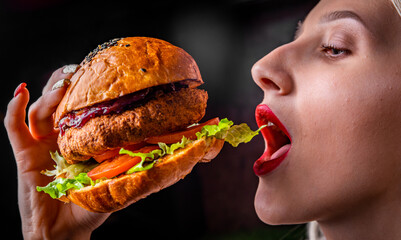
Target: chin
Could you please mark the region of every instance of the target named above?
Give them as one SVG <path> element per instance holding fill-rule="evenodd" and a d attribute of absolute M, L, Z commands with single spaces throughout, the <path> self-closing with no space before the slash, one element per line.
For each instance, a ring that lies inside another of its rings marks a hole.
<path fill-rule="evenodd" d="M 306 211 L 299 211 L 299 209 L 305 209 L 295 203 L 291 202 L 289 198 L 281 198 L 276 192 L 276 194 L 272 191 L 267 191 L 266 186 L 260 181 L 256 194 L 254 204 L 257 215 L 261 221 L 267 224 L 272 225 L 280 225 L 299 224 L 304 223 L 309 221 L 305 215 Z"/>

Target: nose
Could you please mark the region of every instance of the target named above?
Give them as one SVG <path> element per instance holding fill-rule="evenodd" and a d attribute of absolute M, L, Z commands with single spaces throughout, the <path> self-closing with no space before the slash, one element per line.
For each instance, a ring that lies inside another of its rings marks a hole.
<path fill-rule="evenodd" d="M 258 86 L 265 92 L 276 93 L 280 95 L 287 95 L 291 93 L 293 89 L 293 80 L 291 76 L 290 70 L 292 62 L 294 62 L 289 53 L 290 49 L 287 45 L 283 45 L 270 53 L 264 57 L 254 64 L 251 71 L 253 79 Z"/>

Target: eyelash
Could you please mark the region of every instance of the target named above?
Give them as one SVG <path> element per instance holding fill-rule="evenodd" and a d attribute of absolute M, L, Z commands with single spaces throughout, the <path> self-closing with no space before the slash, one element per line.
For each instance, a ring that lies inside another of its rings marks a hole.
<path fill-rule="evenodd" d="M 351 54 L 351 51 L 347 49 L 338 47 L 332 44 L 322 44 L 321 47 L 321 51 L 327 56 L 333 59 L 340 58 L 347 56 Z M 330 52 L 331 50 L 331 54 Z"/>

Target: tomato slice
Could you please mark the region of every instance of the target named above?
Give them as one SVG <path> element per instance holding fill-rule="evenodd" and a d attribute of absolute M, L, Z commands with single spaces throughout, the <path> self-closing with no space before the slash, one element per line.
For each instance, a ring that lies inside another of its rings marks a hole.
<path fill-rule="evenodd" d="M 127 171 L 141 161 L 141 157 L 131 157 L 125 154 L 123 154 L 115 157 L 115 158 L 107 160 L 103 162 L 98 166 L 87 173 L 89 177 L 93 180 L 95 180 L 106 177 L 107 178 L 111 178 L 116 176 Z M 147 153 L 160 147 L 154 145 L 152 146 L 147 146 L 133 152 Z"/>
<path fill-rule="evenodd" d="M 108 159 L 114 158 L 115 157 L 119 155 L 119 152 L 121 148 L 116 148 L 114 149 L 113 149 L 106 151 L 103 153 L 102 154 L 93 156 L 93 157 L 96 161 L 100 163 Z M 123 147 L 124 149 L 132 151 L 135 151 L 144 147 L 146 144 L 145 142 L 141 142 L 141 143 L 134 144 Z"/>
<path fill-rule="evenodd" d="M 175 143 L 180 142 L 183 136 L 187 138 L 192 140 L 196 139 L 196 133 L 201 131 L 202 128 L 207 125 L 218 125 L 219 121 L 218 117 L 211 119 L 204 123 L 194 126 L 193 126 L 182 131 L 179 131 L 162 135 L 158 136 L 150 137 L 145 140 L 146 143 L 152 144 L 156 144 L 160 142 L 168 144 L 172 144 Z"/>
<path fill-rule="evenodd" d="M 107 151 L 100 155 L 92 157 L 97 161 L 101 163 L 100 165 L 88 172 L 88 176 L 94 180 L 106 177 L 107 178 L 111 178 L 116 176 L 127 171 L 141 161 L 141 157 L 131 157 L 128 155 L 119 155 L 120 148 Z M 143 147 L 147 144 L 156 144 L 162 142 L 167 144 L 171 144 L 175 143 L 180 142 L 183 136 L 192 140 L 196 139 L 196 133 L 200 131 L 204 126 L 209 125 L 218 125 L 219 121 L 219 118 L 214 118 L 204 123 L 188 128 L 184 130 L 153 137 L 148 138 L 143 142 L 127 146 L 123 148 L 134 152 L 138 152 L 147 153 L 151 151 L 160 148 L 156 145 Z"/>

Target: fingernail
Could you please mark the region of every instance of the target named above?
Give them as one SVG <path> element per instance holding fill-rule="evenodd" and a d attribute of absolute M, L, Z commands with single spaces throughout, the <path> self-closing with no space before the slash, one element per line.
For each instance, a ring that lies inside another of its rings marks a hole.
<path fill-rule="evenodd" d="M 27 85 L 27 84 L 23 82 L 24 83 L 22 83 L 18 86 L 14 92 L 14 97 L 16 97 L 24 90 Z"/>
<path fill-rule="evenodd" d="M 68 79 L 62 79 L 58 81 L 52 86 L 52 90 L 53 90 L 64 87 L 65 86 L 67 86 L 72 82 Z"/>
<path fill-rule="evenodd" d="M 69 64 L 71 65 L 67 65 L 63 68 L 62 73 L 67 74 L 74 73 L 76 72 L 79 65 L 75 64 Z"/>

